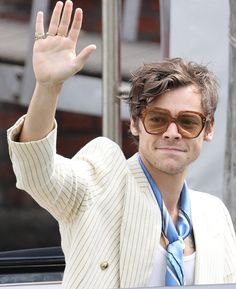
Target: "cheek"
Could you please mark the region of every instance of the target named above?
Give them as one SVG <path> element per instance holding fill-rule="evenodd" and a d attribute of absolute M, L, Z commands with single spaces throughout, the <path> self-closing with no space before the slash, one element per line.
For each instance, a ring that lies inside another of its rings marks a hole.
<path fill-rule="evenodd" d="M 190 150 L 193 160 L 196 160 L 200 154 L 202 148 L 203 142 L 203 140 L 196 140 L 196 142 L 195 142 L 191 145 L 190 146 Z"/>
<path fill-rule="evenodd" d="M 147 133 L 142 131 L 142 133 L 139 133 L 139 149 L 143 151 L 149 151 L 150 154 L 152 150 L 153 151 L 156 150 L 157 144 L 156 146 L 157 141 L 157 137 L 152 135 L 148 134 Z"/>

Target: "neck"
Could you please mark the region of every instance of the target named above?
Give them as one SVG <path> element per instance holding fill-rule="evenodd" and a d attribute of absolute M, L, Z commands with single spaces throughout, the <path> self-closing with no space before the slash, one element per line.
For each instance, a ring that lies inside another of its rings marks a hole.
<path fill-rule="evenodd" d="M 179 207 L 180 203 L 180 197 L 181 193 L 184 183 L 184 176 L 172 176 L 159 174 L 158 176 L 154 177 L 154 179 L 162 195 L 163 200 L 168 211 L 173 220 L 174 224 L 176 224 L 178 220 Z"/>
<path fill-rule="evenodd" d="M 175 174 L 169 174 L 167 173 L 151 167 L 148 164 L 144 163 L 148 170 L 158 187 L 162 195 L 163 200 L 168 211 L 174 223 L 176 224 L 178 220 L 179 206 L 179 202 L 181 193 L 184 183 L 186 175 L 186 172 L 183 172 Z"/>

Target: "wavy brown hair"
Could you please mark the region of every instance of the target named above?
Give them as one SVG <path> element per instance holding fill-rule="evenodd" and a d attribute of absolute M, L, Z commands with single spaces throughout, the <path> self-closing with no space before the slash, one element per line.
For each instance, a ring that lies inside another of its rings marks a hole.
<path fill-rule="evenodd" d="M 218 101 L 218 83 L 215 74 L 208 69 L 206 65 L 201 65 L 191 61 L 187 61 L 180 58 L 170 58 L 160 62 L 145 64 L 134 72 L 131 79 L 131 89 L 129 95 L 123 98 L 128 102 L 131 116 L 137 125 L 141 113 L 145 107 L 165 92 L 190 85 L 194 85 L 195 87 L 202 97 L 201 101 L 204 114 L 207 120 L 206 123 L 206 132 L 210 123 L 214 122 L 214 116 Z"/>

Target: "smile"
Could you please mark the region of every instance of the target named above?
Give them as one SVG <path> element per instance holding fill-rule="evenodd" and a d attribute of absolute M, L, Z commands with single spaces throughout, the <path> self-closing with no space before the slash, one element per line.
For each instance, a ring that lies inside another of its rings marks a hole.
<path fill-rule="evenodd" d="M 158 147 L 157 149 L 162 151 L 171 152 L 186 152 L 186 150 L 182 148 L 176 147 Z"/>

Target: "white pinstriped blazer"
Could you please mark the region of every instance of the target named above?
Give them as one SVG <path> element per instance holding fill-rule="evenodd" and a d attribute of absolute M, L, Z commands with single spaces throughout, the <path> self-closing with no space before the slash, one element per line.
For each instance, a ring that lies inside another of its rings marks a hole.
<path fill-rule="evenodd" d="M 135 155 L 127 161 L 118 145 L 106 138 L 97 138 L 89 143 L 77 153 L 73 159 L 69 160 L 56 154 L 56 128 L 43 140 L 26 143 L 20 143 L 14 141 L 21 128 L 23 117 L 8 131 L 9 151 L 17 181 L 17 187 L 26 191 L 43 207 L 47 209 L 58 221 L 61 235 L 62 248 L 65 254 L 66 266 L 63 283 L 64 288 L 70 289 L 115 288 L 119 287 L 124 288 L 146 286 L 152 271 L 153 253 L 160 241 L 161 227 L 161 217 L 159 209 L 147 180 L 142 171 Z M 195 284 L 231 283 L 236 281 L 236 241 L 235 234 L 229 214 L 222 202 L 214 196 L 200 192 L 190 191 L 193 226 L 196 246 Z"/>

